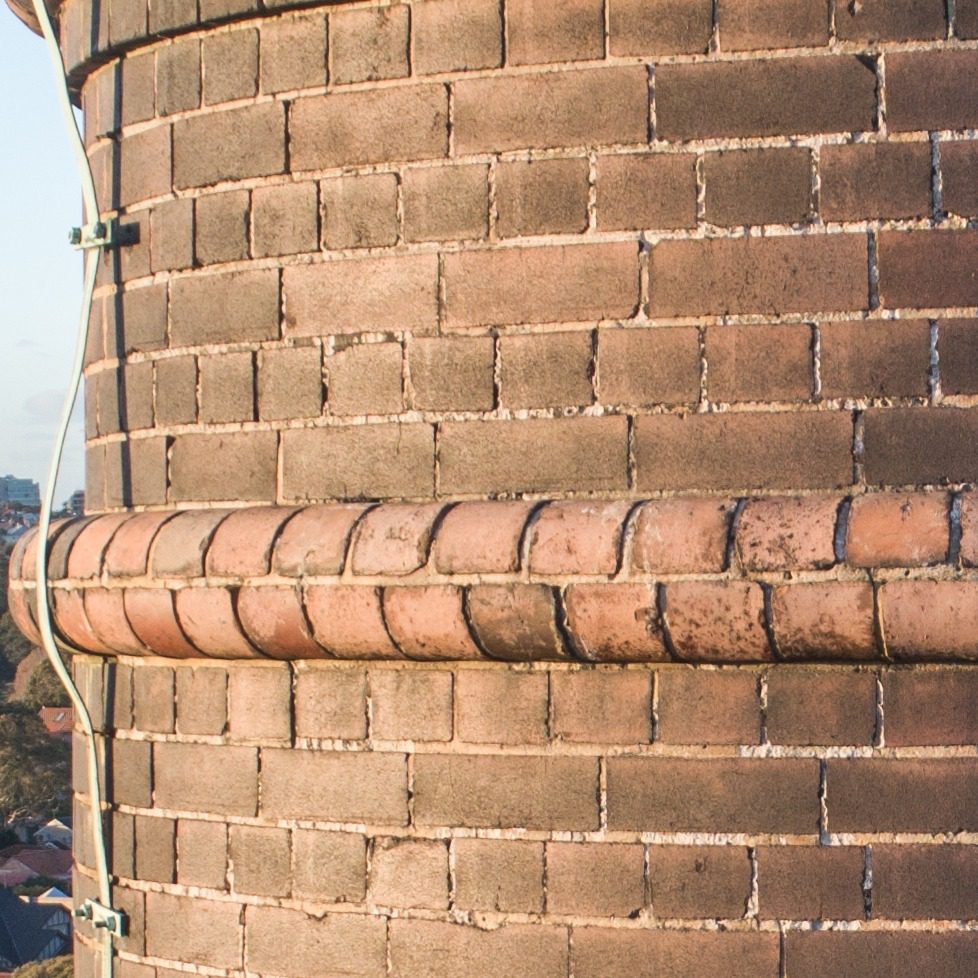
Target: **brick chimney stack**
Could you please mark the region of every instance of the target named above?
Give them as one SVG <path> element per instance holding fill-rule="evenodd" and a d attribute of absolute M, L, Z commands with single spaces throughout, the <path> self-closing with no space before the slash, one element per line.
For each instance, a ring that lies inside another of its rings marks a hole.
<path fill-rule="evenodd" d="M 102 208 L 128 236 L 102 263 L 87 365 L 88 516 L 55 528 L 50 559 L 55 619 L 103 735 L 116 902 L 130 914 L 131 935 L 118 945 L 120 978 L 241 978 L 660 978 L 961 978 L 978 970 L 978 492 L 978 0 L 426 0 L 305 4 L 245 0 L 62 0 L 57 16 L 69 76 L 80 97 Z M 24 539 L 11 564 L 11 604 L 25 633 L 34 635 L 32 541 Z M 76 779 L 77 896 L 93 888 L 85 778 Z M 78 925 L 76 973 L 92 975 L 95 941 Z"/>

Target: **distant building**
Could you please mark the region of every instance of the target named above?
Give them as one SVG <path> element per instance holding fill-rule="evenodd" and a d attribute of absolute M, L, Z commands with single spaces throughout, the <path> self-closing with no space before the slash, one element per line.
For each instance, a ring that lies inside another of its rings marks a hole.
<path fill-rule="evenodd" d="M 70 741 L 73 727 L 73 709 L 69 707 L 42 707 L 39 711 L 39 716 L 45 728 L 50 735 Z"/>
<path fill-rule="evenodd" d="M 37 960 L 45 960 L 70 952 L 71 938 L 71 917 L 64 907 L 56 904 L 25 903 L 8 890 L 0 890 L 0 971 L 10 972 L 20 965 Z"/>
<path fill-rule="evenodd" d="M 55 846 L 62 849 L 70 850 L 72 843 L 72 819 L 68 817 L 51 819 L 35 833 L 34 840 L 37 845 L 48 846 Z"/>
<path fill-rule="evenodd" d="M 71 495 L 68 506 L 73 516 L 80 516 L 84 515 L 85 507 L 85 494 L 83 490 L 77 490 Z"/>
<path fill-rule="evenodd" d="M 0 477 L 0 503 L 19 504 L 26 507 L 40 508 L 40 491 L 38 483 L 32 480 L 18 478 L 11 475 Z"/>

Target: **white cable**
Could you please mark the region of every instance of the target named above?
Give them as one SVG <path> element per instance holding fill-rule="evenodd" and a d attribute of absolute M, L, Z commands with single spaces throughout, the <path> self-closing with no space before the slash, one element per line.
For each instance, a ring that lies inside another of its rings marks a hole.
<path fill-rule="evenodd" d="M 92 304 L 101 246 L 85 249 L 83 301 L 72 369 L 49 469 L 38 523 L 36 577 L 37 621 L 46 655 L 68 694 L 85 735 L 92 833 L 98 881 L 99 903 L 106 909 L 111 909 L 111 888 L 107 860 L 97 746 L 91 716 L 59 653 L 53 633 L 49 596 L 48 567 L 48 539 L 57 481 L 73 410 L 82 378 Z M 81 177 L 86 225 L 94 226 L 100 219 L 94 182 L 84 144 L 70 101 L 63 62 L 49 13 L 43 0 L 32 0 L 55 71 L 57 92 Z M 103 922 L 102 975 L 106 978 L 112 978 L 112 932 Z"/>

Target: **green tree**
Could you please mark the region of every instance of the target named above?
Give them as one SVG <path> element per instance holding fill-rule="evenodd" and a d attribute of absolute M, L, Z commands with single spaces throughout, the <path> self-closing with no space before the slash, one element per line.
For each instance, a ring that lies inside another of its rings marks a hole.
<path fill-rule="evenodd" d="M 21 966 L 12 972 L 13 978 L 73 978 L 73 960 L 71 955 L 65 955 L 43 961 L 32 962 Z"/>
<path fill-rule="evenodd" d="M 49 661 L 45 659 L 35 667 L 29 678 L 27 689 L 23 698 L 24 704 L 36 710 L 45 706 L 66 707 L 71 704 L 67 693 L 54 671 Z"/>
<path fill-rule="evenodd" d="M 70 747 L 65 741 L 50 736 L 33 710 L 8 704 L 0 717 L 0 827 L 25 818 L 48 819 L 68 812 L 70 775 Z"/>

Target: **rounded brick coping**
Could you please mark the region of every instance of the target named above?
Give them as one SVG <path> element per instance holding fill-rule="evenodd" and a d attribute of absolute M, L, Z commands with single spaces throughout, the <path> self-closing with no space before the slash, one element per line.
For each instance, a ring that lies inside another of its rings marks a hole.
<path fill-rule="evenodd" d="M 67 646 L 84 652 L 182 657 L 305 659 L 527 660 L 735 662 L 789 661 L 976 660 L 978 650 L 978 493 L 882 492 L 854 496 L 432 503 L 339 503 L 309 506 L 112 514 L 61 522 L 52 528 L 49 565 L 56 629 Z M 35 641 L 33 567 L 37 534 L 29 533 L 16 546 L 10 565 L 10 608 L 20 628 Z"/>

